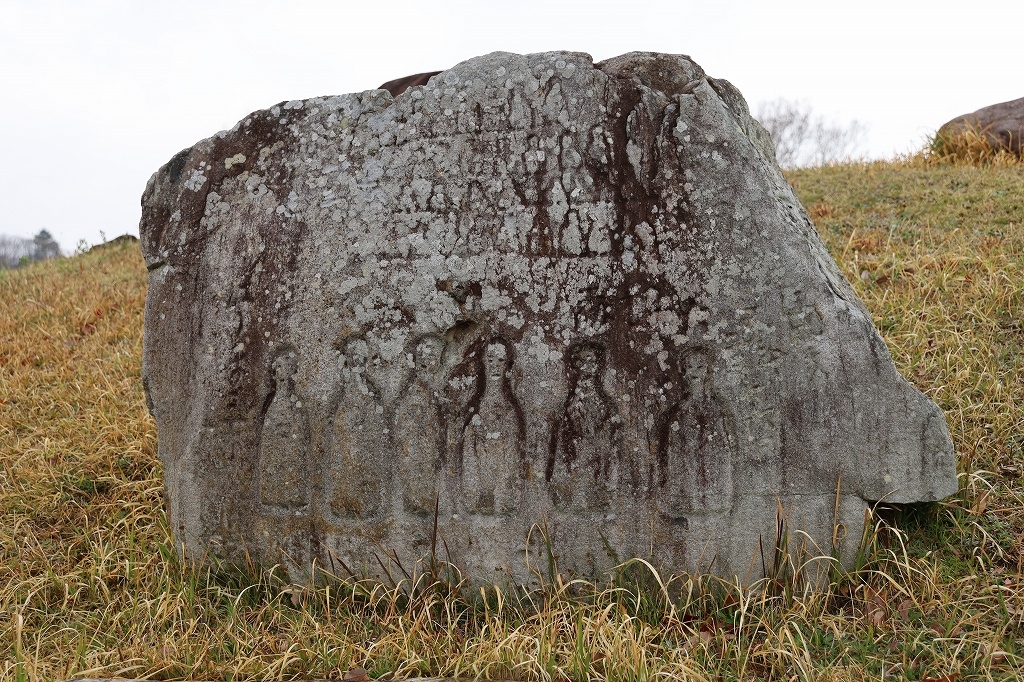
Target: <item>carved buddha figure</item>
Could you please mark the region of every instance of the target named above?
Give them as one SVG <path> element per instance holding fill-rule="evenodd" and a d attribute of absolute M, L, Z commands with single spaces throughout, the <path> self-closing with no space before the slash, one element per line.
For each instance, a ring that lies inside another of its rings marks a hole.
<path fill-rule="evenodd" d="M 663 417 L 661 444 L 662 454 L 662 474 L 660 483 L 665 492 L 659 496 L 663 514 L 671 518 L 704 512 L 718 512 L 730 509 L 733 501 L 732 460 L 736 443 L 730 415 L 714 386 L 708 352 L 702 349 L 691 349 L 679 359 L 681 380 L 679 399 L 672 405 Z"/>
<path fill-rule="evenodd" d="M 439 395 L 444 345 L 443 339 L 432 336 L 421 338 L 415 347 L 413 372 L 400 397 L 395 416 L 395 429 L 399 452 L 399 469 L 402 488 L 402 504 L 407 511 L 428 515 L 434 513 L 438 489 L 438 477 L 445 459 L 446 427 Z"/>
<path fill-rule="evenodd" d="M 260 467 L 260 495 L 263 503 L 274 508 L 292 510 L 308 505 L 310 500 L 309 449 L 309 435 L 308 422 L 302 399 L 294 392 L 294 377 L 297 367 L 297 359 L 294 352 L 286 351 L 277 356 L 271 364 L 275 383 L 271 400 L 264 417 L 259 457 Z"/>
<path fill-rule="evenodd" d="M 394 463 L 394 444 L 387 425 L 384 407 L 379 389 L 366 374 L 368 347 L 364 339 L 355 338 L 348 341 L 339 357 L 340 391 L 338 406 L 329 425 L 327 487 L 327 494 L 331 513 L 337 516 L 374 518 L 386 513 L 386 496 Z"/>
<path fill-rule="evenodd" d="M 521 424 L 521 412 L 511 389 L 510 374 L 512 363 L 512 352 L 506 341 L 498 338 L 487 345 L 478 377 L 478 402 L 473 413 L 467 417 L 461 440 L 462 446 L 462 485 L 466 508 L 472 512 L 488 515 L 511 513 L 515 508 L 521 493 L 521 453 L 524 430 Z"/>

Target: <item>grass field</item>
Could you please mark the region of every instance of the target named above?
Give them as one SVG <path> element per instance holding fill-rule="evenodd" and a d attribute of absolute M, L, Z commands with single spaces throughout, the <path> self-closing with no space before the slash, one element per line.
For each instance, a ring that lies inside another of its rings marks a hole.
<path fill-rule="evenodd" d="M 341 678 L 350 667 L 364 667 L 371 678 L 431 675 L 578 681 L 643 682 L 658 680 L 1017 680 L 1024 657 L 1024 164 L 965 166 L 926 163 L 918 159 L 799 170 L 789 176 L 832 252 L 872 312 L 900 371 L 944 409 L 958 453 L 962 492 L 956 500 L 902 512 L 897 531 L 881 520 L 866 540 L 864 566 L 807 595 L 785 581 L 769 581 L 747 590 L 706 577 L 647 577 L 639 587 L 625 579 L 601 591 L 554 582 L 525 601 L 501 594 L 453 595 L 444 584 L 389 587 L 346 583 L 315 588 L 287 585 L 270 574 L 218 575 L 190 570 L 175 558 L 161 506 L 161 470 L 155 455 L 156 431 L 146 411 L 139 378 L 146 272 L 136 244 L 111 244 L 78 256 L 0 273 L 0 676 L 6 680 L 54 680 L 76 675 L 219 679 Z"/>

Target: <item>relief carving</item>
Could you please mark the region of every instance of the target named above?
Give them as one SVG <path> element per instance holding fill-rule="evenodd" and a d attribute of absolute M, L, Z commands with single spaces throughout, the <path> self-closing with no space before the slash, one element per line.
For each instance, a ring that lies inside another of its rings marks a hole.
<path fill-rule="evenodd" d="M 602 385 L 605 364 L 603 347 L 588 342 L 570 349 L 568 354 L 570 389 L 561 415 L 552 432 L 546 475 L 555 505 L 580 511 L 607 509 L 614 492 L 636 489 L 636 463 L 623 453 L 620 430 L 621 420 L 614 404 Z"/>
<path fill-rule="evenodd" d="M 438 492 L 438 477 L 445 461 L 446 423 L 439 394 L 439 383 L 443 377 L 443 356 L 445 344 L 441 337 L 427 336 L 419 340 L 415 348 L 413 372 L 399 400 L 395 415 L 395 433 L 400 455 L 399 474 L 402 487 L 402 505 L 408 512 L 430 516 L 434 513 Z"/>
<path fill-rule="evenodd" d="M 509 514 L 517 508 L 522 493 L 523 449 L 525 438 L 525 424 L 520 406 L 512 389 L 511 374 L 514 358 L 511 345 L 504 339 L 496 338 L 491 340 L 483 351 L 483 358 L 475 357 L 476 390 L 467 407 L 460 439 L 460 467 L 463 497 L 467 511 L 484 515 Z"/>
<path fill-rule="evenodd" d="M 705 349 L 690 349 L 678 359 L 677 375 L 679 379 L 678 400 L 672 403 L 662 416 L 659 426 L 659 486 L 663 492 L 657 497 L 662 514 L 670 519 L 681 520 L 693 513 L 728 511 L 733 505 L 732 462 L 736 446 L 736 437 L 732 417 L 714 387 L 709 354 Z"/>
<path fill-rule="evenodd" d="M 458 569 L 470 590 L 493 584 L 544 590 L 545 572 L 598 577 L 631 558 L 647 559 L 664 575 L 713 571 L 733 584 L 768 567 L 750 559 L 776 533 L 778 504 L 815 545 L 830 547 L 837 523 L 856 541 L 867 504 L 933 501 L 957 490 L 955 454 L 942 411 L 897 373 L 867 313 L 801 208 L 736 90 L 681 56 L 634 52 L 595 64 L 585 53 L 492 54 L 459 63 L 432 83 L 394 98 L 379 90 L 273 106 L 174 157 L 148 181 L 139 233 L 149 275 L 143 369 L 147 399 L 158 429 L 174 543 L 195 558 L 219 558 L 210 542 L 238 547 L 267 568 L 281 562 L 296 585 L 317 585 L 321 570 L 393 582 L 434 573 L 438 559 Z M 531 534 L 549 551 L 540 564 L 524 562 Z M 366 359 L 344 345 L 356 336 L 369 344 Z M 345 371 L 366 367 L 339 380 L 336 350 L 346 354 Z"/>
<path fill-rule="evenodd" d="M 326 483 L 330 510 L 334 516 L 369 518 L 379 517 L 387 511 L 386 491 L 390 489 L 389 483 L 393 464 L 393 440 L 389 432 L 380 390 L 367 375 L 366 370 L 369 350 L 366 341 L 360 338 L 352 338 L 346 342 L 338 359 L 341 384 L 339 403 L 329 425 Z"/>
<path fill-rule="evenodd" d="M 288 350 L 278 355 L 271 364 L 275 383 L 264 418 L 259 452 L 260 494 L 263 504 L 283 510 L 294 510 L 308 505 L 310 500 L 309 431 L 304 403 L 294 390 L 294 377 L 297 367 L 297 358 L 294 352 Z"/>

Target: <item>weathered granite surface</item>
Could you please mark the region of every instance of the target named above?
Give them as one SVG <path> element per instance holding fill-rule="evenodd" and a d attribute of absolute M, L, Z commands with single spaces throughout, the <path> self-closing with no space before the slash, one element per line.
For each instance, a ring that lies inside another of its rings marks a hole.
<path fill-rule="evenodd" d="M 383 90 L 279 104 L 181 152 L 151 178 L 143 198 L 142 244 L 149 271 L 143 380 L 157 428 L 175 540 L 191 553 L 284 564 L 299 576 L 314 562 L 342 575 L 399 576 L 430 553 L 455 562 L 472 581 L 531 583 L 531 568 L 546 567 L 544 528 L 563 571 L 591 577 L 634 555 L 669 570 L 707 570 L 747 580 L 762 574 L 759 541 L 769 561 L 780 502 L 793 530 L 804 530 L 827 554 L 838 522 L 840 537 L 859 539 L 865 511 L 874 501 L 907 502 L 939 499 L 956 491 L 954 455 L 943 414 L 898 374 L 863 305 L 840 273 L 773 159 L 770 142 L 733 85 L 707 76 L 687 57 L 634 52 L 597 65 L 581 53 L 493 54 L 464 62 L 395 98 Z"/>

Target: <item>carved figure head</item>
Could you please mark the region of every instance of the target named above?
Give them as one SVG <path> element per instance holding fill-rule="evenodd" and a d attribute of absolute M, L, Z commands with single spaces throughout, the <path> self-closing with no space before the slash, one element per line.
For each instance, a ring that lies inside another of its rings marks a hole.
<path fill-rule="evenodd" d="M 444 347 L 444 343 L 439 337 L 427 336 L 420 340 L 416 347 L 414 357 L 416 373 L 426 373 L 431 374 L 435 373 L 440 369 Z"/>
<path fill-rule="evenodd" d="M 572 351 L 570 358 L 571 365 L 579 374 L 581 378 L 591 378 L 596 377 L 600 370 L 603 358 L 602 358 L 598 348 L 588 345 L 584 345 L 576 348 Z"/>
<path fill-rule="evenodd" d="M 682 365 L 681 370 L 686 384 L 694 391 L 703 387 L 709 375 L 710 364 L 710 360 L 707 349 L 694 349 L 686 352 L 682 359 Z"/>
<path fill-rule="evenodd" d="M 289 380 L 297 371 L 297 356 L 292 350 L 279 355 L 273 360 L 272 365 L 275 380 L 280 382 Z"/>
<path fill-rule="evenodd" d="M 346 341 L 339 358 L 339 366 L 344 369 L 358 368 L 366 366 L 369 357 L 369 347 L 367 343 L 363 338 L 357 337 L 352 337 Z"/>
<path fill-rule="evenodd" d="M 500 339 L 496 339 L 487 346 L 484 356 L 484 365 L 486 376 L 490 379 L 499 379 L 503 377 L 511 364 L 511 355 L 506 342 Z"/>

